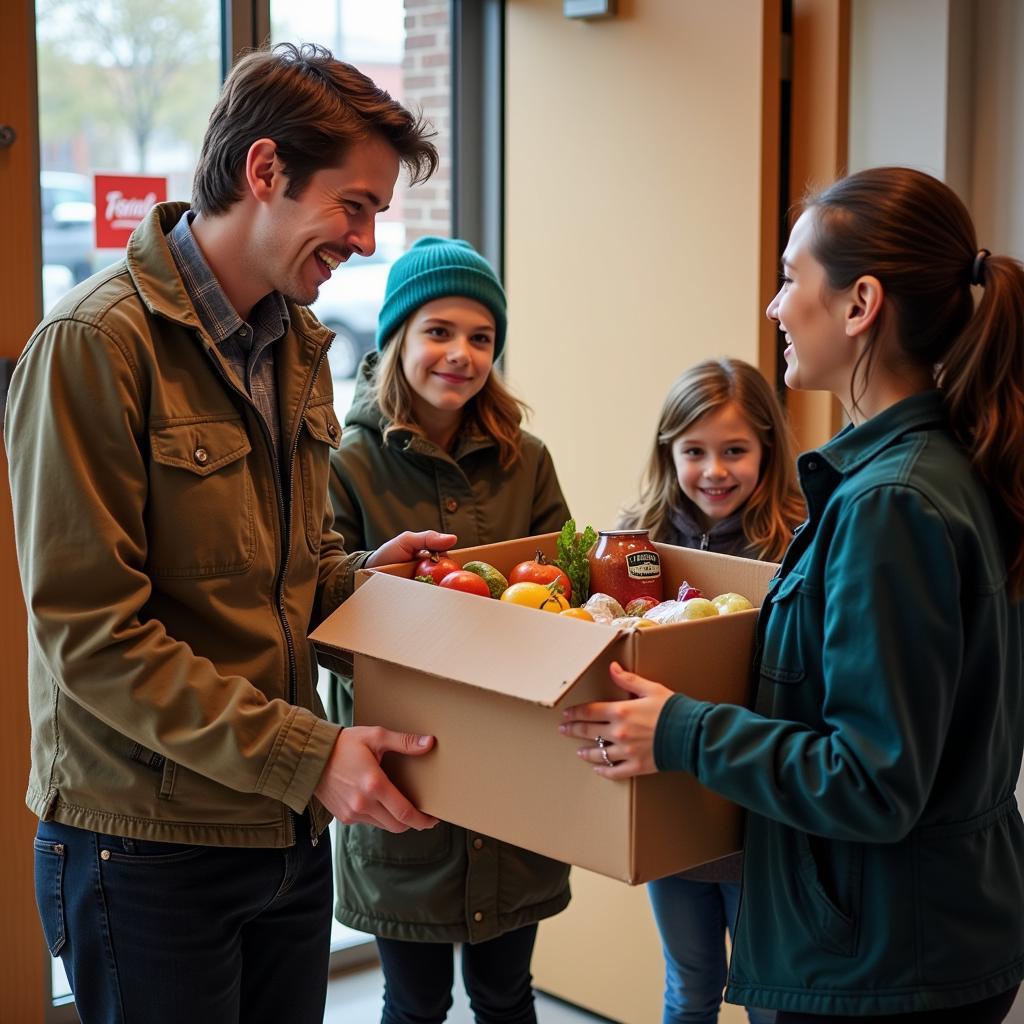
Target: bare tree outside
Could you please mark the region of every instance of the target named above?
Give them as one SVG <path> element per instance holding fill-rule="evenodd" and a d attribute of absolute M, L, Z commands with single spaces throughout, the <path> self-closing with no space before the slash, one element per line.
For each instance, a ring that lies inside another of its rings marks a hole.
<path fill-rule="evenodd" d="M 215 97 L 219 79 L 217 10 L 206 0 L 40 0 L 38 25 L 41 122 L 44 153 L 51 144 L 59 147 L 85 133 L 91 164 L 112 164 L 137 174 L 164 169 L 151 167 L 156 147 L 177 150 L 184 144 L 193 149 L 202 135 L 212 93 Z M 109 151 L 125 147 L 131 162 Z"/>

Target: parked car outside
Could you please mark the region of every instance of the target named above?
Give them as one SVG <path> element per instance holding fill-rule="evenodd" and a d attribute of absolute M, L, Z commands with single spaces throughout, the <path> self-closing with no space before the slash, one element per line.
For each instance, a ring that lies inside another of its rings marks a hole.
<path fill-rule="evenodd" d="M 95 259 L 94 232 L 95 211 L 92 180 L 87 176 L 74 173 L 43 170 L 40 175 L 42 218 L 42 244 L 44 265 L 68 267 L 74 284 L 83 281 L 93 272 Z"/>
<path fill-rule="evenodd" d="M 373 256 L 367 257 L 354 255 L 334 272 L 329 280 L 322 285 L 317 299 L 310 308 L 320 321 L 334 332 L 336 336 L 328 355 L 334 382 L 346 381 L 354 377 L 362 357 L 375 347 L 377 322 L 391 265 L 404 250 L 404 224 L 397 222 L 377 224 L 377 246 Z"/>

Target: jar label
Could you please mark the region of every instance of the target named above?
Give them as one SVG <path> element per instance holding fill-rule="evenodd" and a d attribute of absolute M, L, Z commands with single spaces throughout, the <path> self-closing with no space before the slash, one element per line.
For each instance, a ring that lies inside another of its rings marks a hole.
<path fill-rule="evenodd" d="M 642 550 L 629 553 L 626 556 L 627 573 L 630 578 L 646 580 L 660 578 L 661 573 L 659 552 L 647 550 Z"/>

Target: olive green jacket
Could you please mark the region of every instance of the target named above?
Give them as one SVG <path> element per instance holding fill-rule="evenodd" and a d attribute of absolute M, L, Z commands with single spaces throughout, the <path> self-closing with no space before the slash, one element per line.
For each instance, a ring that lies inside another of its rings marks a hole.
<path fill-rule="evenodd" d="M 133 235 L 123 261 L 73 290 L 37 328 L 16 365 L 5 422 L 18 558 L 29 619 L 28 687 L 32 734 L 28 806 L 40 817 L 91 830 L 154 840 L 228 846 L 279 847 L 294 843 L 295 815 L 309 807 L 317 833 L 330 817 L 311 795 L 338 734 L 316 697 L 317 664 L 306 633 L 351 588 L 351 574 L 366 556 L 346 556 L 332 525 L 327 489 L 328 456 L 340 437 L 324 355 L 332 335 L 304 310 L 289 304 L 290 330 L 276 345 L 285 486 L 279 484 L 269 431 L 204 330 L 187 297 L 164 237 L 185 210 L 182 204 L 160 204 Z"/>
<path fill-rule="evenodd" d="M 570 517 L 548 451 L 537 438 L 524 433 L 522 457 L 510 470 L 501 469 L 493 439 L 461 438 L 451 455 L 425 439 L 401 431 L 382 438 L 382 415 L 369 394 L 369 381 L 377 354 L 370 354 L 362 364 L 353 407 L 347 415 L 341 448 L 332 455 L 330 488 L 336 514 L 335 526 L 349 546 L 376 546 L 377 538 L 388 538 L 405 529 L 434 529 L 457 534 L 460 546 L 477 545 L 557 530 Z M 483 941 L 557 913 L 569 902 L 568 868 L 563 864 L 444 822 L 425 832 L 396 835 L 364 826 L 339 827 L 337 847 L 337 917 L 345 924 L 383 937 L 420 941 Z M 350 722 L 350 679 L 333 680 L 341 722 Z"/>

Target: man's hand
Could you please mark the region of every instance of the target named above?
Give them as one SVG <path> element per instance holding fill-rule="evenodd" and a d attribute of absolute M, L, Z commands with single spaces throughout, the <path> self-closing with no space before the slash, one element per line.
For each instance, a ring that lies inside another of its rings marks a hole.
<path fill-rule="evenodd" d="M 458 539 L 455 535 L 429 531 L 415 533 L 406 531 L 381 546 L 367 559 L 366 568 L 417 560 L 424 550 L 437 551 L 446 551 L 453 547 Z"/>
<path fill-rule="evenodd" d="M 394 732 L 383 728 L 352 726 L 341 731 L 314 792 L 323 805 L 344 824 L 362 823 L 377 826 L 398 834 L 410 828 L 421 830 L 433 827 L 439 820 L 418 811 L 386 776 L 380 765 L 380 756 L 389 751 L 415 756 L 427 753 L 434 745 L 433 737 Z"/>

